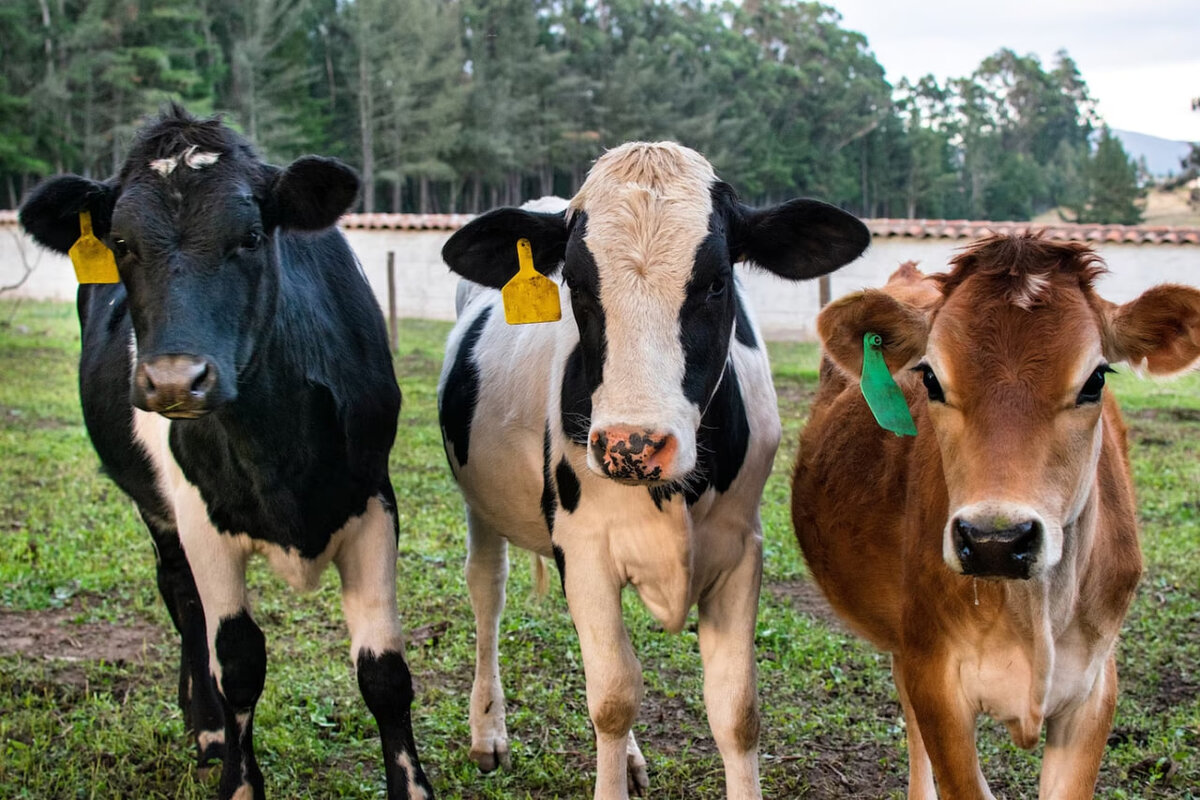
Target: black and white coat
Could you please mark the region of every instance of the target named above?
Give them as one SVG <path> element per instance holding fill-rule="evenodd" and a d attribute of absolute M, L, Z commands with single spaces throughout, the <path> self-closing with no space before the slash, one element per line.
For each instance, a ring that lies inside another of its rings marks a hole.
<path fill-rule="evenodd" d="M 486 772 L 509 759 L 497 646 L 510 543 L 555 560 L 581 643 L 590 713 L 597 739 L 596 798 L 623 798 L 648 786 L 645 762 L 631 733 L 643 692 L 640 668 L 621 617 L 620 592 L 630 583 L 666 630 L 681 631 L 691 607 L 699 605 L 699 631 L 709 723 L 725 763 L 728 797 L 758 799 L 756 670 L 753 640 L 762 567 L 760 499 L 779 442 L 780 426 L 767 355 L 733 273 L 734 262 L 749 260 L 790 280 L 828 273 L 858 256 L 868 243 L 867 231 L 857 219 L 823 203 L 801 199 L 758 212 L 741 205 L 698 153 L 670 143 L 630 143 L 604 154 L 566 210 L 498 209 L 471 222 L 449 240 L 442 254 L 453 270 L 479 284 L 460 291 L 459 321 L 450 336 L 439 388 L 439 409 L 447 457 L 465 499 L 469 530 L 467 578 L 476 619 L 477 664 L 470 706 L 471 756 Z M 561 267 L 564 318 L 560 323 L 507 326 L 497 288 L 517 272 L 516 239 L 530 239 L 537 266 L 549 273 Z"/>
<path fill-rule="evenodd" d="M 116 255 L 121 283 L 80 286 L 77 303 L 82 333 L 80 384 L 84 420 L 104 468 L 137 505 L 155 541 L 160 591 L 182 639 L 179 703 L 196 740 L 199 763 L 223 759 L 220 798 L 261 799 L 264 783 L 253 750 L 253 714 L 266 680 L 265 637 L 250 614 L 244 574 L 249 557 L 261 553 L 294 588 L 313 589 L 328 564 L 338 567 L 360 690 L 380 726 L 390 799 L 432 797 L 417 757 L 409 712 L 412 692 L 396 605 L 395 570 L 397 539 L 395 499 L 386 468 L 401 400 L 377 303 L 346 240 L 332 226 L 357 195 L 358 179 L 350 169 L 332 160 L 307 156 L 282 169 L 262 163 L 243 139 L 216 120 L 198 120 L 174 107 L 141 131 L 120 174 L 106 183 L 68 175 L 50 179 L 34 190 L 21 209 L 20 222 L 42 244 L 65 253 L 80 235 L 79 211 L 89 211 L 96 233 Z"/>

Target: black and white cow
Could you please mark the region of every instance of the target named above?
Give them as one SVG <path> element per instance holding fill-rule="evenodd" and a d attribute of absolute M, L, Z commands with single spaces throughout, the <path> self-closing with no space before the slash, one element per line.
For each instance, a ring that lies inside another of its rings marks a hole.
<path fill-rule="evenodd" d="M 863 223 L 834 207 L 803 198 L 761 211 L 742 206 L 701 155 L 673 143 L 629 143 L 602 155 L 568 208 L 555 214 L 506 207 L 484 214 L 455 233 L 442 252 L 452 270 L 486 287 L 501 287 L 517 270 L 516 241 L 530 239 L 536 265 L 548 273 L 562 268 L 564 320 L 555 324 L 506 326 L 499 292 L 475 288 L 459 295 L 464 302 L 449 341 L 439 389 L 439 411 L 448 459 L 466 500 L 469 537 L 466 573 L 476 618 L 477 664 L 470 705 L 471 757 L 487 772 L 509 757 L 497 648 L 499 618 L 504 604 L 508 542 L 556 560 L 582 648 L 589 710 L 597 740 L 596 798 L 624 798 L 647 787 L 646 765 L 631 732 L 643 692 L 641 672 L 621 617 L 621 588 L 631 583 L 663 627 L 677 633 L 697 603 L 707 713 L 724 764 L 729 798 L 760 798 L 754 632 L 762 566 L 760 496 L 779 442 L 780 426 L 767 355 L 734 276 L 733 263 L 746 260 L 791 281 L 825 274 L 858 257 L 870 239 Z"/>
<path fill-rule="evenodd" d="M 395 578 L 398 527 L 386 460 L 395 436 L 400 400 L 379 308 L 349 246 L 333 225 L 358 194 L 355 172 L 335 160 L 305 156 L 283 169 L 260 162 L 248 143 L 217 120 L 198 120 L 174 106 L 140 132 L 118 176 L 103 183 L 70 174 L 49 179 L 34 190 L 20 210 L 20 222 L 39 243 L 65 253 L 80 235 L 79 211 L 90 211 L 95 231 L 115 254 L 121 283 L 81 286 L 77 297 L 82 336 L 80 383 L 84 420 L 106 471 L 136 503 L 153 537 L 158 560 L 158 586 L 182 639 L 179 702 L 196 739 L 199 761 L 223 758 L 220 798 L 262 798 L 263 781 L 252 746 L 253 712 L 266 680 L 265 637 L 251 617 L 245 581 L 247 559 L 260 552 L 293 587 L 310 590 L 331 561 L 338 568 L 359 687 L 381 730 L 389 799 L 433 796 L 416 754 L 410 717 L 412 689 L 397 612 Z"/>

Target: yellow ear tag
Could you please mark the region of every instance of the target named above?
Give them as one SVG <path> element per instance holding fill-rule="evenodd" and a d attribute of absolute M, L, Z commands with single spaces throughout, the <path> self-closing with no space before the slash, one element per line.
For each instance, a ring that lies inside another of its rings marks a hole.
<path fill-rule="evenodd" d="M 535 271 L 529 239 L 522 238 L 517 241 L 519 271 L 501 290 L 506 321 L 509 325 L 557 321 L 561 319 L 561 310 L 558 284 Z"/>
<path fill-rule="evenodd" d="M 69 250 L 69 255 L 74 266 L 78 282 L 82 284 L 106 284 L 119 283 L 120 279 L 114 256 L 111 250 L 93 234 L 90 211 L 81 211 L 79 217 L 81 236 Z"/>

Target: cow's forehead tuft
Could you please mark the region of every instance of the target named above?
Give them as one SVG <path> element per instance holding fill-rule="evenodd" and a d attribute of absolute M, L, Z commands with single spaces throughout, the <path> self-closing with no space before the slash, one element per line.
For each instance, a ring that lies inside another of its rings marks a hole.
<path fill-rule="evenodd" d="M 608 151 L 596 161 L 583 185 L 570 204 L 571 211 L 591 210 L 594 205 L 602 205 L 614 194 L 621 195 L 640 190 L 666 200 L 685 200 L 698 194 L 707 194 L 717 179 L 710 163 L 698 152 L 673 142 L 630 142 Z"/>

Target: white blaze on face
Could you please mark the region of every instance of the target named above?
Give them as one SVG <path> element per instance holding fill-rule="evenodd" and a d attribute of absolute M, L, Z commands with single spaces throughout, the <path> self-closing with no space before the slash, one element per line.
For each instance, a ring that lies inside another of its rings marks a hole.
<path fill-rule="evenodd" d="M 216 164 L 221 154 L 213 152 L 200 151 L 197 145 L 192 145 L 183 152 L 173 156 L 152 160 L 148 167 L 162 177 L 166 177 L 173 173 L 177 166 L 181 163 L 191 169 L 196 170 Z"/>
<path fill-rule="evenodd" d="M 701 412 L 683 393 L 685 361 L 678 320 L 698 248 L 708 234 L 712 209 L 711 188 L 716 179 L 710 164 L 695 151 L 667 142 L 653 144 L 629 143 L 604 154 L 595 164 L 581 190 L 571 202 L 571 213 L 587 213 L 586 243 L 597 266 L 607 345 L 602 381 L 593 397 L 592 432 L 619 425 L 673 435 L 679 445 L 674 477 L 689 473 L 696 461 L 695 443 Z M 596 468 L 589 449 L 589 465 Z"/>

